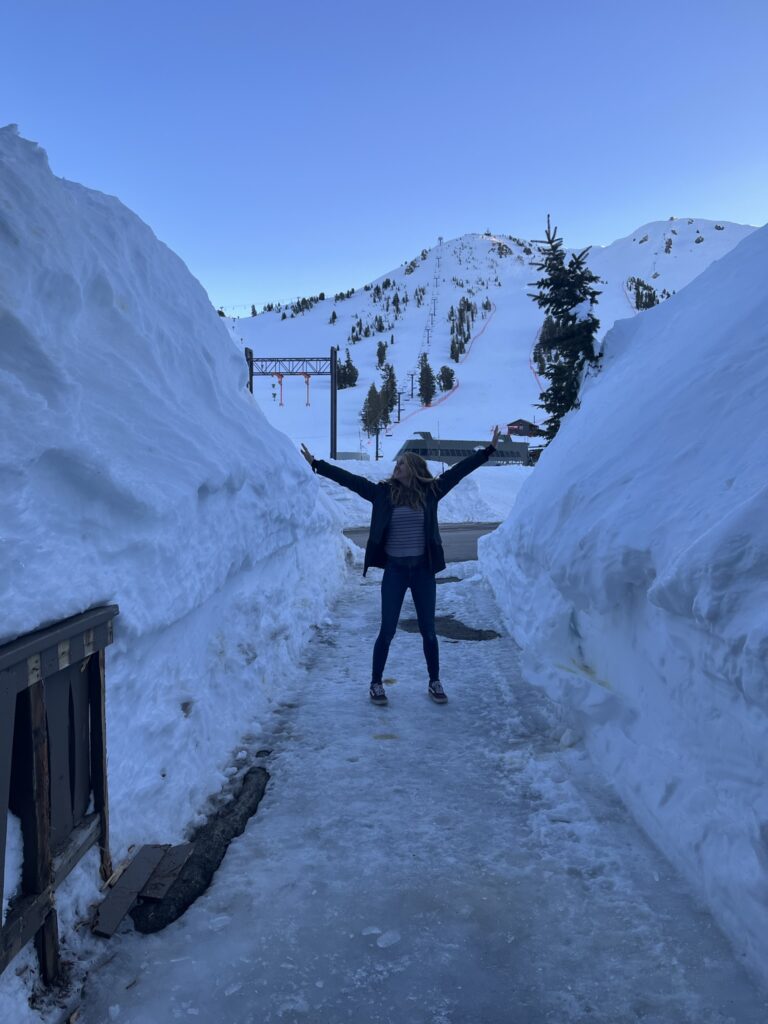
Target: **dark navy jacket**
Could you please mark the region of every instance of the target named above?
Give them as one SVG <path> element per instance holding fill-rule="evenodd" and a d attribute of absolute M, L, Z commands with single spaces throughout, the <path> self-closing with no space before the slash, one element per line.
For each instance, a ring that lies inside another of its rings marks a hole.
<path fill-rule="evenodd" d="M 389 483 L 376 482 L 352 473 L 317 458 L 311 465 L 314 471 L 346 487 L 372 503 L 371 523 L 366 547 L 363 576 L 370 566 L 385 568 L 386 560 L 385 543 L 393 509 Z M 446 566 L 438 524 L 437 503 L 467 475 L 487 461 L 495 449 L 489 444 L 450 468 L 437 478 L 435 489 L 428 492 L 425 503 L 425 541 L 428 564 L 432 572 L 436 573 L 443 570 Z"/>

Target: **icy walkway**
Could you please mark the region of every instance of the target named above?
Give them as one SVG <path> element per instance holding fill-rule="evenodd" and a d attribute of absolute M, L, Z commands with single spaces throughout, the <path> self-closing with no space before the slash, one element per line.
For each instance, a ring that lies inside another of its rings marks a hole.
<path fill-rule="evenodd" d="M 214 1024 L 293 1022 L 375 1024 L 630 1024 L 766 1024 L 766 997 L 756 989 L 710 920 L 639 831 L 578 749 L 560 750 L 552 716 L 541 696 L 519 680 L 513 641 L 441 642 L 442 674 L 451 703 L 439 708 L 427 699 L 420 638 L 399 630 L 388 663 L 390 707 L 377 709 L 366 699 L 369 659 L 378 606 L 377 579 L 362 581 L 357 568 L 330 622 L 308 648 L 305 679 L 277 719 L 274 736 L 258 741 L 274 749 L 268 793 L 245 834 L 232 845 L 211 889 L 179 922 L 154 937 L 126 934 L 114 940 L 116 959 L 91 977 L 81 1024 L 153 1024 L 192 1019 Z M 475 578 L 439 586 L 438 612 L 450 612 L 470 626 L 500 629 L 490 592 Z M 473 574 L 470 564 L 447 569 L 449 574 Z M 408 597 L 403 615 L 414 614 Z"/>

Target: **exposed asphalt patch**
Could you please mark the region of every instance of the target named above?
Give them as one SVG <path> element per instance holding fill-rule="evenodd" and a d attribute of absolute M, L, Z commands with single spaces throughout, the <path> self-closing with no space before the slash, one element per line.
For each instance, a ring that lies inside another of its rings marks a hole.
<path fill-rule="evenodd" d="M 145 934 L 159 931 L 180 917 L 196 899 L 206 891 L 233 838 L 243 833 L 249 819 L 253 816 L 264 794 L 270 774 L 262 767 L 251 767 L 243 777 L 241 787 L 234 797 L 212 813 L 204 824 L 195 830 L 189 838 L 194 844 L 194 851 L 164 898 L 158 902 L 142 901 L 130 913 L 137 931 Z"/>
<path fill-rule="evenodd" d="M 483 641 L 500 638 L 500 634 L 493 630 L 477 629 L 467 626 L 452 615 L 435 616 L 435 630 L 438 635 L 451 639 L 458 640 Z M 399 628 L 411 633 L 419 633 L 418 619 L 404 619 L 399 622 Z"/>

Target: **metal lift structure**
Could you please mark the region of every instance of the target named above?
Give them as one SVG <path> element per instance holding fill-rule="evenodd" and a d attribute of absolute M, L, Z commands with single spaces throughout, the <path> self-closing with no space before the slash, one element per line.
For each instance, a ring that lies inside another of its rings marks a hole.
<path fill-rule="evenodd" d="M 306 383 L 306 405 L 310 405 L 310 378 L 315 375 L 324 376 L 329 375 L 331 379 L 330 398 L 330 459 L 336 459 L 337 455 L 337 351 L 335 347 L 331 347 L 329 357 L 255 357 L 252 349 L 245 347 L 245 356 L 249 371 L 248 388 L 253 393 L 253 376 L 273 376 L 277 378 L 280 390 L 280 406 L 284 406 L 283 395 L 283 377 L 288 376 L 303 376 Z"/>

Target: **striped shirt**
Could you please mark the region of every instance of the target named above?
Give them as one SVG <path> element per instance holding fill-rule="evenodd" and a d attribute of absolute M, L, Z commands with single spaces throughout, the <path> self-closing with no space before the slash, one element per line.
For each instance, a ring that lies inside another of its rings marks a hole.
<path fill-rule="evenodd" d="M 424 509 L 414 509 L 409 506 L 395 506 L 393 510 L 385 545 L 386 555 L 393 557 L 406 557 L 423 555 L 425 551 L 425 540 Z"/>

